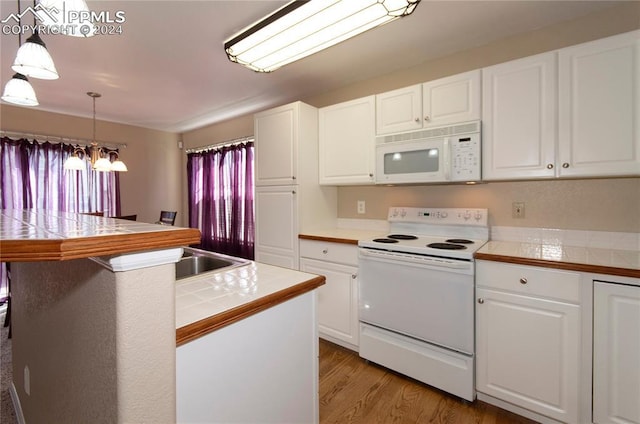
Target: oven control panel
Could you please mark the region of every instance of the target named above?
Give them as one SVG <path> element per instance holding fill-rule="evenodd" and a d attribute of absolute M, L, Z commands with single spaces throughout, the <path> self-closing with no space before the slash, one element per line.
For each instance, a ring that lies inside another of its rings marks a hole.
<path fill-rule="evenodd" d="M 456 208 L 425 208 L 403 207 L 391 207 L 389 210 L 388 221 L 393 222 L 421 223 L 428 224 L 456 225 L 475 226 L 487 226 L 488 220 L 488 209 Z"/>

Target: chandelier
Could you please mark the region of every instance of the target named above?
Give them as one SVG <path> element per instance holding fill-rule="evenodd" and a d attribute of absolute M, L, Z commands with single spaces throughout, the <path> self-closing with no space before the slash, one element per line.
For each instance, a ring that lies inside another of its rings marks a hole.
<path fill-rule="evenodd" d="M 89 154 L 87 155 L 85 148 L 78 146 L 74 149 L 72 156 L 67 159 L 63 166 L 65 170 L 86 170 L 86 164 L 85 159 L 90 160 L 92 167 L 95 171 L 102 172 L 116 171 L 119 172 L 127 172 L 128 170 L 125 164 L 119 159 L 118 152 L 114 151 L 106 151 L 96 143 L 96 107 L 95 109 L 96 98 L 102 97 L 100 93 L 92 92 L 85 93 L 93 99 L 93 137 L 90 145 L 86 146 L 89 150 Z M 111 163 L 110 156 L 115 154 L 115 160 Z"/>

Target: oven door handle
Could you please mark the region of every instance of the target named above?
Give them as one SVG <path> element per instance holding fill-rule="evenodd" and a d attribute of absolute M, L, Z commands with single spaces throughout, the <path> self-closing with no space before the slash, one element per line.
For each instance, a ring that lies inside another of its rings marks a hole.
<path fill-rule="evenodd" d="M 372 260 L 376 260 L 395 263 L 401 262 L 432 267 L 439 267 L 444 268 L 465 270 L 472 269 L 473 265 L 471 261 L 429 256 L 423 255 L 419 255 L 408 253 L 400 253 L 396 252 L 370 249 L 364 248 L 360 248 L 359 251 L 360 256 Z"/>

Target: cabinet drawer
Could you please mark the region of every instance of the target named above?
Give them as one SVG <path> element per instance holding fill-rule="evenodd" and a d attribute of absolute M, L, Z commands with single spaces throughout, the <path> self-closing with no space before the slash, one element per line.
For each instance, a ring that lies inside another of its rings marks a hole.
<path fill-rule="evenodd" d="M 310 240 L 300 240 L 299 249 L 300 247 L 300 256 L 303 257 L 356 266 L 358 262 L 358 253 L 356 245 Z"/>
<path fill-rule="evenodd" d="M 476 283 L 480 286 L 529 295 L 539 296 L 578 303 L 580 302 L 580 274 L 575 272 L 556 270 L 545 268 L 501 263 L 478 260 L 476 264 Z"/>

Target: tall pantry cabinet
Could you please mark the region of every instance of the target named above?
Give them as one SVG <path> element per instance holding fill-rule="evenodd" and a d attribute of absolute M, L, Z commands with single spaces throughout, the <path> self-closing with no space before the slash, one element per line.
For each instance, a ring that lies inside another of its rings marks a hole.
<path fill-rule="evenodd" d="M 256 216 L 255 251 L 255 261 L 295 269 L 299 269 L 299 253 L 298 236 L 299 232 L 321 228 L 334 227 L 337 214 L 337 187 L 320 186 L 318 182 L 318 109 L 299 101 L 261 112 L 254 115 L 255 157 L 255 209 Z"/>

